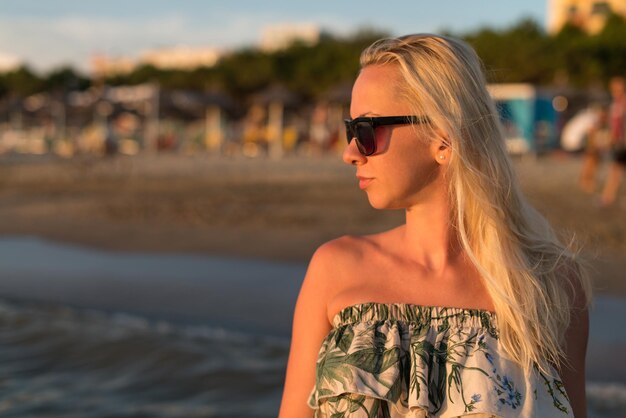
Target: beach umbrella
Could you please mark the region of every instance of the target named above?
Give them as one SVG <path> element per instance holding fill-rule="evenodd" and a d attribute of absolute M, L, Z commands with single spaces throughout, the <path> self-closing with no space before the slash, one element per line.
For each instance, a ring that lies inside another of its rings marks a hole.
<path fill-rule="evenodd" d="M 299 99 L 297 95 L 289 90 L 281 84 L 274 84 L 252 96 L 252 102 L 260 105 L 268 106 L 272 103 L 280 103 L 284 106 L 289 107 L 293 107 L 299 103 Z"/>
<path fill-rule="evenodd" d="M 106 100 L 112 103 L 116 103 L 133 108 L 141 108 L 146 120 L 145 129 L 145 139 L 146 149 L 151 152 L 156 152 L 159 133 L 161 98 L 161 90 L 159 84 L 150 83 L 138 84 L 140 85 L 111 87 L 106 88 L 103 95 Z"/>
<path fill-rule="evenodd" d="M 207 91 L 203 92 L 183 90 L 173 90 L 164 95 L 164 106 L 166 110 L 172 111 L 172 110 L 181 112 L 188 116 L 201 117 L 205 119 L 205 144 L 209 150 L 216 151 L 220 149 L 224 138 L 222 123 L 222 115 L 223 111 L 231 111 L 234 107 L 234 102 L 229 96 L 219 91 Z"/>
<path fill-rule="evenodd" d="M 343 82 L 334 85 L 321 96 L 328 104 L 328 120 L 329 128 L 336 133 L 335 139 L 345 136 L 345 127 L 343 123 L 343 120 L 349 112 L 348 110 L 351 100 L 353 82 Z"/>
<path fill-rule="evenodd" d="M 164 111 L 179 111 L 192 116 L 199 117 L 203 116 L 207 107 L 215 106 L 221 109 L 229 110 L 234 107 L 232 99 L 227 95 L 223 93 L 215 91 L 204 92 L 185 90 L 172 90 L 163 92 L 162 104 Z"/>
<path fill-rule="evenodd" d="M 283 124 L 284 108 L 294 106 L 299 103 L 298 97 L 284 86 L 279 84 L 275 84 L 258 93 L 252 97 L 252 102 L 266 106 L 268 109 L 268 114 L 267 131 L 269 132 L 268 139 L 270 143 L 270 155 L 275 158 L 281 158 L 284 152 L 283 147 Z"/>

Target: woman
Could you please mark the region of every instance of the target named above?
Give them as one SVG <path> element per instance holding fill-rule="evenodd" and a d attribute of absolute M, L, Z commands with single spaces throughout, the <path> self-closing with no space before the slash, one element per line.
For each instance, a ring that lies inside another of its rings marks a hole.
<path fill-rule="evenodd" d="M 432 35 L 413 35 L 378 41 L 361 53 L 361 71 L 352 89 L 351 120 L 346 121 L 348 144 L 342 158 L 355 167 L 359 185 L 375 209 L 405 209 L 407 223 L 389 231 L 361 237 L 345 236 L 322 245 L 313 255 L 296 304 L 291 346 L 280 417 L 393 417 L 460 416 L 465 415 L 515 417 L 585 416 L 584 362 L 588 330 L 589 283 L 573 254 L 561 245 L 543 217 L 530 207 L 519 190 L 506 151 L 495 107 L 487 92 L 480 62 L 472 49 L 458 40 Z"/>
<path fill-rule="evenodd" d="M 600 207 L 607 207 L 611 205 L 616 201 L 624 172 L 626 168 L 626 83 L 623 77 L 615 77 L 610 80 L 609 86 L 612 97 L 612 102 L 610 108 L 610 128 L 612 152 L 612 158 L 603 190 L 600 199 Z"/>
<path fill-rule="evenodd" d="M 580 176 L 579 179 L 579 185 L 582 190 L 587 193 L 594 193 L 596 186 L 596 178 L 599 166 L 602 159 L 603 155 L 608 147 L 610 141 L 609 116 L 606 107 L 597 105 L 592 108 L 595 119 L 592 125 L 587 131 L 586 140 Z"/>

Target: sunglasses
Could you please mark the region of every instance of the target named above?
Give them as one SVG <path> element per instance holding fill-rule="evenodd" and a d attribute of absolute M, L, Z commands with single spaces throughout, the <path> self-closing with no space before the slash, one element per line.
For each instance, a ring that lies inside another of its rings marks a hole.
<path fill-rule="evenodd" d="M 356 140 L 357 147 L 360 153 L 366 156 L 373 155 L 376 151 L 376 135 L 375 130 L 377 126 L 416 124 L 421 123 L 427 123 L 430 121 L 427 117 L 409 116 L 386 116 L 382 117 L 361 117 L 354 119 L 344 119 L 346 130 L 348 145 L 354 137 Z"/>

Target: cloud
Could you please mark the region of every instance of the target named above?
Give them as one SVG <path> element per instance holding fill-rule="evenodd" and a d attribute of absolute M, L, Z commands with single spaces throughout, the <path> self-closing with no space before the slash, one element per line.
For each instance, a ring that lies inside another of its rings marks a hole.
<path fill-rule="evenodd" d="M 20 66 L 21 62 L 17 56 L 0 52 L 0 72 L 10 71 Z"/>
<path fill-rule="evenodd" d="M 27 16 L 0 17 L 0 53 L 15 57 L 41 72 L 47 72 L 54 68 L 68 64 L 85 72 L 89 71 L 89 63 L 93 54 L 100 53 L 115 56 L 137 57 L 145 50 L 160 47 L 179 45 L 200 46 L 211 46 L 225 48 L 257 43 L 265 25 L 302 22 L 302 17 L 295 19 L 287 13 L 254 10 L 247 14 L 230 10 L 216 10 L 211 13 L 201 15 L 168 13 L 160 16 L 138 17 L 133 15 L 128 17 L 67 15 L 53 17 Z M 314 23 L 325 29 L 346 33 L 350 28 L 344 21 L 333 15 L 308 16 L 307 23 Z"/>
<path fill-rule="evenodd" d="M 143 20 L 73 16 L 67 16 L 51 19 L 38 17 L 18 18 L 0 18 L 0 52 L 20 59 L 32 65 L 36 70 L 47 71 L 52 68 L 69 63 L 87 71 L 91 54 L 102 53 L 113 55 L 137 56 L 143 50 L 161 46 L 185 45 L 204 45 L 223 46 L 240 43 L 251 39 L 249 32 L 254 26 L 252 20 L 241 18 L 230 23 L 226 22 L 204 25 L 180 15 L 169 15 L 162 17 Z"/>

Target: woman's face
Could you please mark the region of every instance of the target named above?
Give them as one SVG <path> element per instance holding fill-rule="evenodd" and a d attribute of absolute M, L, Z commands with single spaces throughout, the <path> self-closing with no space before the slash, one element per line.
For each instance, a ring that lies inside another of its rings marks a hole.
<path fill-rule="evenodd" d="M 426 133 L 418 134 L 411 125 L 380 126 L 376 130 L 377 150 L 375 154 L 368 156 L 360 155 L 354 138 L 343 152 L 343 161 L 355 166 L 360 188 L 364 189 L 372 206 L 379 209 L 394 209 L 407 208 L 427 201 L 433 194 L 442 192 L 443 181 L 441 169 L 449 155 L 439 149 L 440 137 L 434 134 L 429 138 Z M 401 77 L 393 64 L 367 66 L 362 70 L 353 87 L 350 113 L 352 118 L 367 116 L 411 116 L 411 108 L 400 97 L 395 86 L 399 85 Z M 432 132 L 428 129 L 417 131 Z"/>

